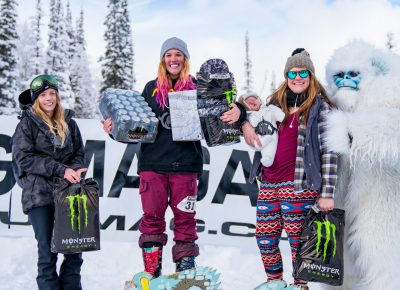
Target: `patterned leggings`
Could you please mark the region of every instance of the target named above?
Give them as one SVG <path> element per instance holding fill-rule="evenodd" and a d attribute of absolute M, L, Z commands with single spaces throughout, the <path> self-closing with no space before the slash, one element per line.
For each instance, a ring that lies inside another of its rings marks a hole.
<path fill-rule="evenodd" d="M 256 231 L 256 237 L 258 246 L 260 250 L 262 261 L 269 280 L 276 279 L 282 279 L 283 273 L 282 259 L 279 247 L 279 242 L 281 237 L 282 229 L 286 231 L 290 244 L 293 264 L 294 265 L 298 243 L 301 233 L 301 227 L 304 221 L 309 208 L 314 204 L 319 193 L 316 191 L 304 191 L 298 194 L 294 193 L 294 185 L 292 181 L 287 182 L 273 183 L 261 183 L 260 190 L 258 196 L 256 216 L 257 220 Z"/>

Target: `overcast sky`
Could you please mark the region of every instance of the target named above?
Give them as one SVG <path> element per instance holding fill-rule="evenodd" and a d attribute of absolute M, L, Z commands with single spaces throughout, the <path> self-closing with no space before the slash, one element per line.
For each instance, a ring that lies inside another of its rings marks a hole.
<path fill-rule="evenodd" d="M 236 78 L 239 91 L 244 85 L 244 64 L 245 53 L 244 42 L 245 32 L 249 31 L 250 45 L 250 55 L 253 65 L 252 71 L 255 91 L 260 92 L 268 69 L 268 82 L 264 94 L 268 90 L 271 78 L 271 72 L 275 70 L 277 82 L 281 82 L 283 70 L 286 59 L 296 47 L 305 47 L 310 53 L 316 68 L 317 76 L 325 83 L 325 66 L 335 49 L 356 38 L 362 39 L 383 48 L 386 40 L 386 34 L 390 32 L 394 33 L 395 41 L 399 47 L 394 51 L 400 52 L 400 0 L 301 0 L 180 0 L 128 0 L 135 54 L 135 72 L 137 79 L 136 89 L 141 91 L 145 83 L 156 76 L 160 48 L 163 41 L 172 36 L 180 37 L 187 42 L 191 56 L 191 71 L 194 75 L 205 60 L 217 57 L 225 60 Z M 90 59 L 94 68 L 99 68 L 98 59 L 104 52 L 104 20 L 107 13 L 108 0 L 70 0 L 72 12 L 74 19 L 79 16 L 80 8 L 84 9 L 87 46 Z M 19 1 L 19 23 L 35 14 L 35 0 Z M 49 10 L 48 6 L 49 0 L 42 0 L 45 15 L 43 31 L 47 30 Z M 47 37 L 43 37 L 43 43 L 47 44 Z"/>

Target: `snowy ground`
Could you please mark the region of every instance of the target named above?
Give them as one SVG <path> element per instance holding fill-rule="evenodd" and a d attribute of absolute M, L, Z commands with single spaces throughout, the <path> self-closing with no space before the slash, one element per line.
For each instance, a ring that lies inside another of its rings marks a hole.
<path fill-rule="evenodd" d="M 124 281 L 129 279 L 133 274 L 142 270 L 141 253 L 136 243 L 102 242 L 102 251 L 85 253 L 82 271 L 82 281 L 84 290 L 123 290 Z M 201 255 L 197 258 L 197 264 L 203 266 L 211 266 L 215 268 L 221 273 L 222 289 L 233 290 L 250 290 L 265 280 L 265 276 L 259 255 L 256 251 L 244 251 L 237 248 L 205 245 L 200 244 Z M 36 289 L 36 242 L 33 237 L 13 238 L 0 236 L 1 261 L 0 270 L 0 290 L 25 290 Z M 292 282 L 291 273 L 291 267 L 289 259 L 289 247 L 287 241 L 281 241 L 285 269 L 290 269 L 285 275 L 285 280 Z M 174 265 L 171 259 L 171 245 L 167 245 L 163 257 L 163 273 L 170 273 L 174 271 Z M 310 283 L 310 289 L 315 290 L 323 289 L 317 284 Z"/>

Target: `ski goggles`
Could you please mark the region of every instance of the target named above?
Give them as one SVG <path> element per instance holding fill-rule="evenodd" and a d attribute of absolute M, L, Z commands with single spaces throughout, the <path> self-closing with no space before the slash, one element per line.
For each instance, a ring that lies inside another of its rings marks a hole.
<path fill-rule="evenodd" d="M 40 75 L 35 78 L 32 81 L 30 85 L 31 92 L 34 93 L 41 92 L 51 87 L 57 90 L 58 90 L 58 84 L 59 86 L 58 80 L 54 77 L 50 75 Z"/>
<path fill-rule="evenodd" d="M 302 70 L 298 71 L 288 71 L 287 73 L 287 77 L 292 80 L 296 78 L 297 74 L 298 75 L 303 79 L 309 77 L 310 73 L 308 70 Z"/>

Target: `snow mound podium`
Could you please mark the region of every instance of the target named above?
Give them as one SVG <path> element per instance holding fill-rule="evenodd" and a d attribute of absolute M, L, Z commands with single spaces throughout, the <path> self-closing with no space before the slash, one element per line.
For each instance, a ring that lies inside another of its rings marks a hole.
<path fill-rule="evenodd" d="M 221 289 L 219 280 L 220 274 L 210 267 L 198 267 L 187 270 L 168 275 L 163 275 L 153 279 L 151 275 L 146 272 L 140 272 L 135 275 L 132 280 L 126 282 L 124 290 L 174 290 L 219 290 Z"/>

